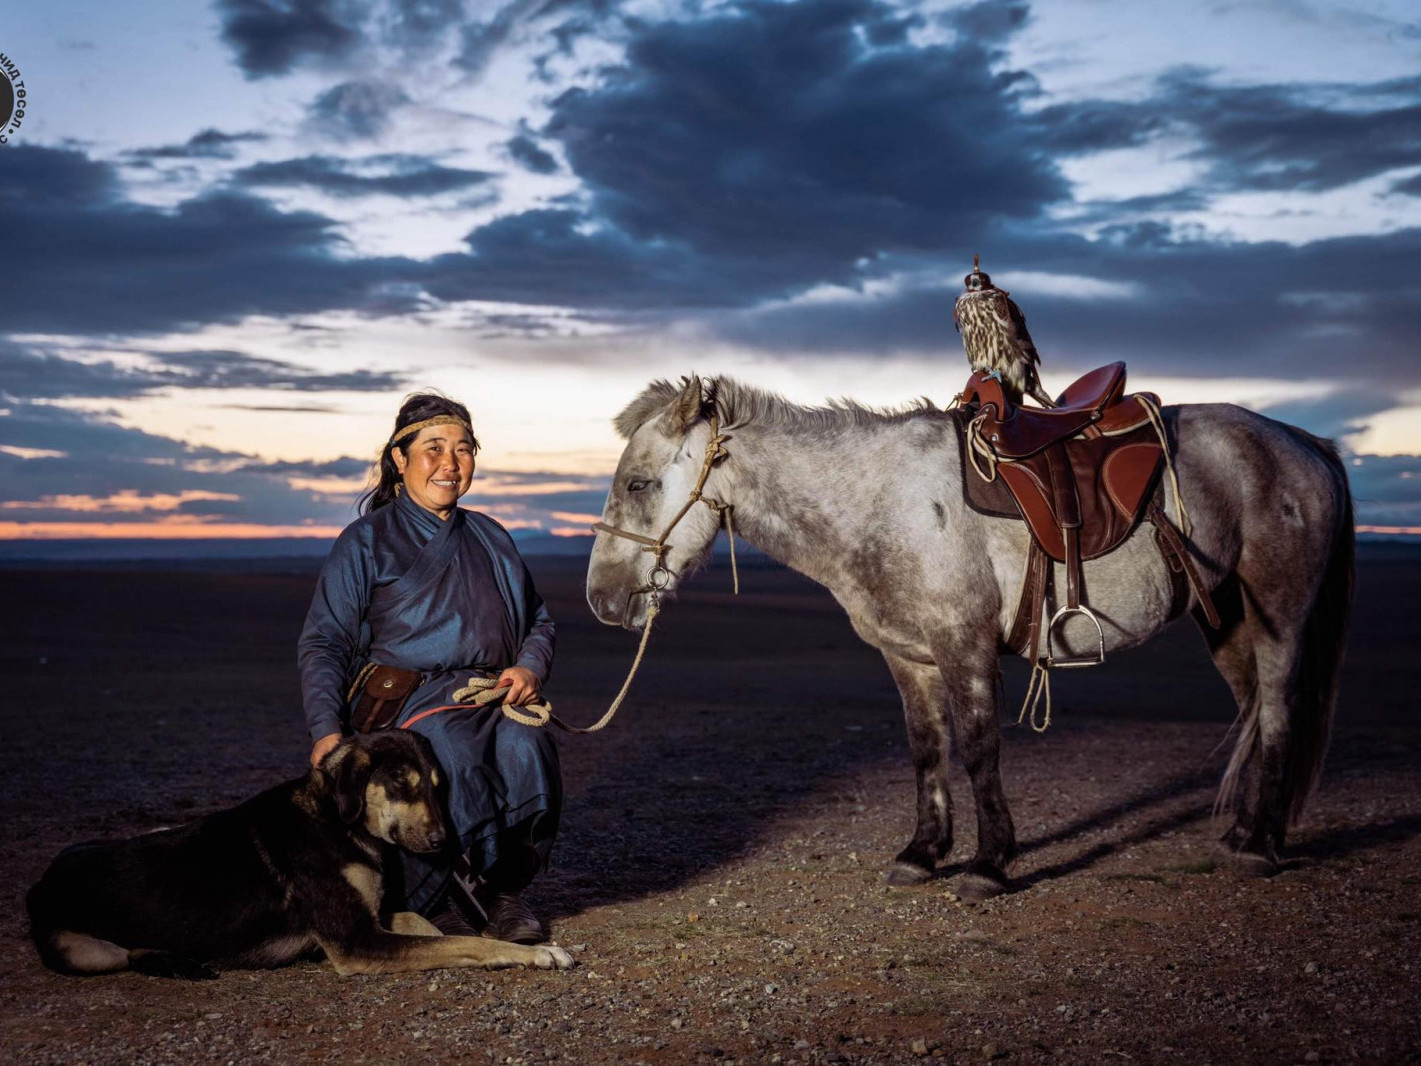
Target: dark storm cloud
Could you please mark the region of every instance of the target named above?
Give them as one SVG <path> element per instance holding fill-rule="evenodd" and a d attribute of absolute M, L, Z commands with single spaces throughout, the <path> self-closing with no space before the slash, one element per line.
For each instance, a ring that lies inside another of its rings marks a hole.
<path fill-rule="evenodd" d="M 1382 235 L 1337 238 L 1296 246 L 1275 242 L 1229 244 L 1200 239 L 1166 239 L 1156 232 L 1127 234 L 1119 243 L 1028 237 L 1003 247 L 1007 263 L 1030 263 L 1030 269 L 1091 277 L 1134 287 L 1129 298 L 1078 300 L 1022 298 L 1034 332 L 1044 328 L 1079 359 L 1088 360 L 1104 350 L 1157 371 L 1216 377 L 1249 376 L 1343 378 L 1366 373 L 1378 387 L 1399 386 L 1414 372 L 1415 337 L 1421 332 L 1421 301 L 1412 266 L 1421 254 L 1421 229 Z"/>
<path fill-rule="evenodd" d="M 552 511 L 598 516 L 602 511 L 609 487 L 609 478 L 605 476 L 583 476 L 544 472 L 507 473 L 495 472 L 487 475 L 481 474 L 474 479 L 464 505 L 478 509 L 488 508 L 495 511 L 520 506 L 527 509 L 524 517 L 538 518 Z M 557 491 L 550 492 L 525 490 L 549 488 L 557 485 Z M 566 524 L 566 520 L 555 520 L 557 524 Z"/>
<path fill-rule="evenodd" d="M 931 251 L 987 231 L 1002 218 L 1032 219 L 1067 190 L 1050 159 L 1033 147 L 1018 103 L 1022 78 L 993 71 L 999 56 L 992 46 L 964 35 L 951 45 L 913 47 L 902 34 L 909 21 L 874 0 L 828 0 L 796 5 L 756 2 L 689 21 L 633 26 L 624 62 L 595 86 L 557 97 L 545 134 L 559 140 L 589 195 L 589 208 L 542 208 L 496 220 L 468 235 L 469 253 L 433 260 L 427 289 L 441 299 L 505 299 L 622 310 L 741 306 L 784 296 L 821 281 L 853 278 L 860 260 L 896 250 Z M 529 16 L 535 6 L 515 3 L 499 12 L 506 23 Z"/>
<path fill-rule="evenodd" d="M 1179 110 L 1204 142 L 1196 155 L 1209 163 L 1215 181 L 1227 187 L 1271 190 L 1298 189 L 1315 191 L 1333 188 L 1399 167 L 1414 166 L 1421 157 L 1421 90 L 1395 106 L 1373 109 L 1343 107 L 1349 100 L 1311 103 L 1309 86 L 1218 87 L 1187 75 L 1166 81 L 1165 103 Z M 1347 96 L 1365 95 L 1366 86 L 1349 88 Z"/>
<path fill-rule="evenodd" d="M 1101 240 L 1064 235 L 1046 212 L 1069 197 L 1058 156 L 1145 141 L 1179 121 L 1219 148 L 1219 182 L 1256 180 L 1241 132 L 1273 106 L 1349 119 L 1294 180 L 1339 181 L 1343 147 L 1358 144 L 1350 119 L 1376 112 L 1403 133 L 1415 80 L 1360 87 L 1351 96 L 1273 89 L 1249 98 L 1190 73 L 1175 73 L 1140 107 L 1085 101 L 1033 113 L 1035 83 L 1007 67 L 1001 47 L 1027 16 L 1022 3 L 983 4 L 945 15 L 956 35 L 949 43 L 918 45 L 907 31 L 916 18 L 875 0 L 782 4 L 751 1 L 670 23 L 621 22 L 626 58 L 593 85 L 557 96 L 545 131 L 516 130 L 507 151 L 531 170 L 549 165 L 533 135 L 556 138 L 583 190 L 575 200 L 499 218 L 467 235 L 467 251 L 423 261 L 348 257 L 330 219 L 310 212 L 281 212 L 242 189 L 298 184 L 349 197 L 371 192 L 414 196 L 484 184 L 489 176 L 405 155 L 350 162 L 319 155 L 244 168 L 227 189 L 161 211 L 124 200 L 110 167 L 74 152 L 22 147 L 5 152 L 0 215 L 14 260 L 26 264 L 27 299 L 9 310 L 9 329 L 67 333 L 165 330 L 259 313 L 279 315 L 338 308 L 397 315 L 439 299 L 564 305 L 612 321 L 664 321 L 699 313 L 711 331 L 759 348 L 833 352 L 956 346 L 945 315 L 974 249 L 987 253 L 988 269 L 1067 273 L 1132 287 L 1128 295 L 1110 299 L 1027 295 L 1023 302 L 1048 354 L 1076 364 L 1107 352 L 1157 367 L 1180 362 L 1196 373 L 1329 373 L 1329 361 L 1352 358 L 1391 381 L 1411 364 L 1420 299 L 1409 283 L 1418 249 L 1414 233 L 1310 244 L 1224 244 L 1183 237 L 1164 221 L 1133 221 L 1143 214 L 1199 209 L 1214 186 L 1084 207 Z M 753 310 L 827 282 L 859 288 L 904 267 L 921 276 L 893 297 Z M 513 3 L 497 10 L 507 25 L 608 17 L 608 5 Z M 1282 173 L 1304 155 L 1306 120 L 1276 141 Z M 508 316 L 487 326 L 530 336 L 547 329 L 546 318 Z M 1387 166 L 1391 156 L 1362 153 L 1365 166 Z"/>
<path fill-rule="evenodd" d="M 387 153 L 360 160 L 349 160 L 326 156 L 313 156 L 252 165 L 236 172 L 233 179 L 236 184 L 244 186 L 292 187 L 299 186 L 311 187 L 335 196 L 348 197 L 378 194 L 409 197 L 432 196 L 485 184 L 493 178 L 493 174 L 484 171 L 446 167 L 417 156 Z"/>
<path fill-rule="evenodd" d="M 368 4 L 354 0 L 215 0 L 222 26 L 221 37 L 234 50 L 237 63 L 249 78 L 285 74 L 307 59 L 330 60 L 348 56 L 362 41 L 361 23 L 368 13 Z"/>
<path fill-rule="evenodd" d="M 473 75 L 481 74 L 491 60 L 494 53 L 508 38 L 523 17 L 542 6 L 545 0 L 513 0 L 500 8 L 491 19 L 465 25 L 461 31 L 461 46 L 454 64 Z"/>
<path fill-rule="evenodd" d="M 1120 358 L 1139 370 L 1182 376 L 1337 380 L 1364 376 L 1381 402 L 1370 413 L 1396 405 L 1398 393 L 1414 379 L 1416 337 L 1421 335 L 1421 301 L 1411 264 L 1421 260 L 1421 229 L 1380 236 L 1339 238 L 1297 247 L 1271 242 L 1243 245 L 1171 240 L 1153 230 L 1138 240 L 1092 242 L 1079 237 L 1005 234 L 982 248 L 985 268 L 1010 289 L 1012 272 L 1024 269 L 1114 285 L 1118 294 L 1070 296 L 1022 289 L 1013 294 L 1025 312 L 1050 385 L 1064 386 L 1063 376 Z M 962 288 L 960 270 L 943 270 L 939 259 L 884 263 L 901 269 L 905 279 L 892 295 L 753 309 L 704 317 L 709 333 L 733 341 L 786 352 L 856 355 L 899 350 L 944 352 L 944 385 L 956 389 L 965 358 L 951 323 L 951 307 Z M 1352 407 L 1322 405 L 1310 413 L 1309 427 L 1330 433 L 1364 413 Z M 970 264 L 970 252 L 963 248 L 963 269 Z"/>
<path fill-rule="evenodd" d="M 229 457 L 218 450 L 187 445 L 177 440 L 119 426 L 102 416 L 73 411 L 52 404 L 21 401 L 9 404 L 7 416 L 0 420 L 0 444 L 65 453 L 74 458 L 74 466 L 66 466 L 66 479 L 51 483 L 43 492 L 54 493 L 61 484 L 64 492 L 107 493 L 113 485 L 99 473 L 83 474 L 83 463 L 133 465 L 137 474 L 138 467 L 151 467 L 152 479 L 128 487 L 147 489 L 168 484 L 160 479 L 163 466 L 182 460 L 215 460 Z M 5 499 L 28 498 L 16 490 L 8 478 L 0 480 Z M 11 472 L 32 469 L 22 464 L 10 467 Z M 37 459 L 24 461 L 30 463 L 56 462 L 60 460 Z"/>
<path fill-rule="evenodd" d="M 361 370 L 331 373 L 316 373 L 282 362 L 224 350 L 146 353 L 145 366 L 122 366 L 110 361 L 87 362 L 42 350 L 29 349 L 11 342 L 0 342 L 0 395 L 7 399 L 126 398 L 174 388 L 249 388 L 300 391 L 389 391 L 399 388 L 406 380 L 402 374 Z"/>
<path fill-rule="evenodd" d="M 122 398 L 145 394 L 166 386 L 169 374 L 162 371 L 140 370 L 117 366 L 111 362 L 86 363 L 39 351 L 31 351 L 9 342 L 0 342 L 0 397 L 8 401 L 16 399 L 51 399 L 89 397 Z"/>
<path fill-rule="evenodd" d="M 394 112 L 411 101 L 399 87 L 387 83 L 367 80 L 346 81 L 320 93 L 310 105 L 310 121 L 324 134 L 347 140 L 373 139 L 384 132 L 390 125 Z"/>
<path fill-rule="evenodd" d="M 980 3 L 969 5 L 946 12 L 942 17 L 961 36 L 984 42 L 1001 42 L 1010 37 L 1026 25 L 1030 17 L 1030 4 L 1022 0 L 986 0 Z"/>
<path fill-rule="evenodd" d="M 1397 397 L 1384 390 L 1344 384 L 1324 396 L 1302 400 L 1290 400 L 1270 405 L 1264 410 L 1270 417 L 1294 425 L 1306 427 L 1311 433 L 1330 438 L 1336 438 L 1355 433 L 1365 429 L 1371 416 L 1394 408 L 1397 404 Z"/>
<path fill-rule="evenodd" d="M 332 479 L 363 480 L 370 468 L 369 460 L 349 456 L 327 461 L 265 461 L 240 452 L 187 445 L 177 440 L 118 425 L 103 415 L 75 412 L 51 404 L 16 401 L 0 424 L 0 446 L 55 453 L 27 459 L 0 450 L 0 521 L 42 522 L 51 521 L 84 522 L 147 521 L 167 515 L 195 516 L 216 521 L 239 520 L 271 525 L 343 525 L 355 517 L 356 488 L 328 492 L 292 487 L 292 481 Z M 556 525 L 568 520 L 550 518 L 548 511 L 600 514 L 607 479 L 556 474 L 480 472 L 464 505 Z M 499 489 L 535 488 L 556 482 L 558 491 L 511 494 Z M 192 498 L 162 502 L 151 498 L 186 494 L 237 497 L 216 499 Z M 151 505 L 134 511 L 133 498 Z M 380 442 L 371 441 L 372 454 Z"/>
<path fill-rule="evenodd" d="M 508 0 L 488 19 L 464 24 L 460 31 L 460 49 L 453 62 L 473 77 L 481 76 L 498 50 L 521 29 L 537 21 L 558 18 L 563 20 L 547 30 L 559 51 L 568 52 L 578 37 L 597 32 L 618 5 L 618 0 Z M 541 67 L 546 60 L 544 56 L 537 64 Z"/>
<path fill-rule="evenodd" d="M 1410 178 L 1397 183 L 1393 187 L 1391 191 L 1408 195 L 1421 197 L 1421 173 Z"/>
<path fill-rule="evenodd" d="M 459 24 L 463 17 L 463 0 L 391 0 L 381 22 L 386 38 L 392 42 L 410 47 L 420 47 L 440 38 L 451 27 Z"/>
<path fill-rule="evenodd" d="M 200 499 L 186 500 L 177 504 L 172 514 L 200 516 L 206 518 L 232 520 L 253 518 L 253 504 L 244 498 L 239 498 L 234 500 L 222 499 Z"/>
<path fill-rule="evenodd" d="M 184 388 L 254 388 L 304 391 L 364 391 L 387 392 L 401 387 L 407 380 L 406 374 L 360 370 L 331 373 L 312 372 L 281 361 L 250 356 L 239 352 L 220 350 L 193 350 L 173 353 L 151 353 L 152 357 L 164 365 Z"/>
<path fill-rule="evenodd" d="M 1032 115 L 1035 136 L 1054 153 L 1066 156 L 1092 153 L 1107 150 L 1139 146 L 1169 127 L 1170 117 L 1162 116 L 1153 100 L 1145 103 L 1102 100 L 1080 100 L 1045 107 Z"/>
<path fill-rule="evenodd" d="M 1349 462 L 1349 480 L 1356 505 L 1359 524 L 1390 525 L 1421 527 L 1421 455 L 1361 455 Z"/>
<path fill-rule="evenodd" d="M 233 51 L 235 60 L 249 79 L 288 74 L 302 66 L 355 67 L 369 46 L 382 44 L 402 50 L 407 58 L 428 54 L 453 39 L 457 49 L 453 63 L 472 75 L 480 74 L 515 33 L 538 20 L 562 19 L 555 26 L 543 27 L 560 49 L 569 49 L 576 38 L 602 30 L 607 15 L 617 7 L 617 0 L 512 0 L 494 8 L 490 17 L 469 19 L 462 0 L 217 0 L 223 39 Z M 495 5 L 480 2 L 475 9 L 485 13 Z"/>
<path fill-rule="evenodd" d="M 738 262 L 769 257 L 778 263 L 778 274 L 808 282 L 845 275 L 857 259 L 885 251 L 937 249 L 980 233 L 999 219 L 1031 219 L 1069 191 L 1053 162 L 1036 145 L 1020 108 L 1021 76 L 996 71 L 997 51 L 965 35 L 948 45 L 873 47 L 872 39 L 893 39 L 903 20 L 893 9 L 870 0 L 827 0 L 809 5 L 751 1 L 725 13 L 641 27 L 628 44 L 626 62 L 595 88 L 571 90 L 555 100 L 546 132 L 562 141 L 569 163 L 591 192 L 595 212 L 641 242 L 679 241 L 703 255 Z"/>
<path fill-rule="evenodd" d="M 328 404 L 309 403 L 307 404 L 228 404 L 216 405 L 225 410 L 241 410 L 265 412 L 298 413 L 327 414 L 339 412 L 338 408 Z"/>
<path fill-rule="evenodd" d="M 225 133 L 211 127 L 196 134 L 183 144 L 137 149 L 127 153 L 130 157 L 141 159 L 232 159 L 235 154 L 235 146 L 244 143 L 267 141 L 268 135 L 257 132 Z"/>
<path fill-rule="evenodd" d="M 365 475 L 370 470 L 370 461 L 347 457 L 323 462 L 309 460 L 301 461 L 248 462 L 237 468 L 244 471 L 262 473 L 276 476 L 314 478 L 326 477 L 351 478 Z"/>
<path fill-rule="evenodd" d="M 1164 132 L 1199 142 L 1191 156 L 1207 164 L 1207 184 L 1214 189 L 1290 190 L 1323 191 L 1421 161 L 1421 85 L 1414 79 L 1367 85 L 1303 84 L 1228 86 L 1214 84 L 1204 72 L 1184 69 L 1161 78 L 1152 97 L 1137 102 L 1079 101 L 1049 106 L 1033 116 L 1045 144 L 1061 154 L 1080 154 L 1139 145 Z"/>
<path fill-rule="evenodd" d="M 545 134 L 557 138 L 588 193 L 587 208 L 544 209 L 497 220 L 469 235 L 470 254 L 436 260 L 429 290 L 441 298 L 525 299 L 534 290 L 547 302 L 603 310 L 748 309 L 827 281 L 855 287 L 886 273 L 898 259 L 942 270 L 942 284 L 916 281 L 895 297 L 722 313 L 705 320 L 710 331 L 755 347 L 812 351 L 956 348 L 946 315 L 973 249 L 992 250 L 1003 268 L 1065 273 L 1131 287 L 1128 295 L 1110 299 L 1030 295 L 1028 311 L 1076 366 L 1102 352 L 1199 374 L 1331 372 L 1342 351 L 1393 379 L 1406 364 L 1418 297 L 1405 284 L 1414 235 L 1368 237 L 1296 248 L 1278 243 L 1233 246 L 1182 238 L 1168 223 L 1123 220 L 1205 207 L 1208 193 L 1198 188 L 1088 207 L 1079 221 L 1105 227 L 1098 243 L 1059 233 L 1042 212 L 1068 195 L 1056 157 L 1142 143 L 1181 122 L 1219 146 L 1218 181 L 1236 183 L 1249 177 L 1242 129 L 1266 126 L 1265 115 L 1292 106 L 1292 134 L 1272 142 L 1286 158 L 1303 158 L 1309 121 L 1331 114 L 1279 90 L 1249 96 L 1208 85 L 1201 74 L 1176 73 L 1146 105 L 1085 101 L 1030 113 L 1035 86 L 1027 76 L 1004 69 L 999 47 L 1027 18 L 1023 4 L 984 4 L 947 15 L 957 35 L 949 45 L 914 46 L 900 31 L 906 20 L 873 0 L 830 0 L 812 5 L 749 3 L 676 22 L 631 26 L 624 62 L 595 85 L 557 97 Z M 1381 126 L 1402 118 L 1407 84 L 1367 88 L 1388 110 Z M 1344 170 L 1315 144 L 1315 181 L 1337 180 Z M 1343 122 L 1337 145 L 1352 146 L 1359 128 Z M 1360 167 L 1389 165 L 1379 157 L 1358 161 Z"/>
<path fill-rule="evenodd" d="M 26 297 L 8 305 L 3 326 L 15 332 L 82 333 L 165 331 L 238 318 L 248 313 L 287 314 L 335 308 L 364 308 L 383 294 L 384 307 L 402 306 L 391 285 L 412 274 L 414 265 L 407 260 L 338 258 L 341 242 L 330 219 L 311 212 L 280 212 L 262 200 L 232 192 L 211 193 L 164 211 L 125 200 L 111 166 L 74 151 L 19 145 L 4 153 L 4 181 L 0 183 L 0 227 L 9 261 L 23 264 Z"/>
<path fill-rule="evenodd" d="M 0 444 L 63 454 L 25 460 L 0 451 L 0 521 L 73 521 L 88 522 L 145 521 L 172 512 L 229 521 L 236 518 L 270 524 L 343 524 L 354 517 L 353 496 L 334 499 L 309 491 L 290 488 L 288 478 L 299 473 L 278 468 L 287 464 L 264 464 L 240 453 L 193 446 L 172 439 L 115 424 L 103 416 L 70 411 L 48 404 L 18 403 L 0 423 Z M 236 496 L 237 500 L 188 500 L 172 511 L 147 509 L 137 512 L 72 508 L 52 498 L 63 495 L 108 500 L 119 492 L 145 497 L 191 493 Z M 339 460 L 342 470 L 356 460 Z"/>
<path fill-rule="evenodd" d="M 551 47 L 534 56 L 534 70 L 538 76 L 549 83 L 553 81 L 552 66 L 555 58 L 571 56 L 582 39 L 590 36 L 600 40 L 620 40 L 625 36 L 627 21 L 636 24 L 636 20 L 623 20 L 620 13 L 620 0 L 567 0 L 548 7 L 549 20 L 541 27 L 543 40 L 551 42 Z"/>
<path fill-rule="evenodd" d="M 559 168 L 556 159 L 529 136 L 521 134 L 506 142 L 506 148 L 510 156 L 529 170 L 541 174 L 551 174 L 557 172 Z"/>
<path fill-rule="evenodd" d="M 797 274 L 787 274 L 776 261 L 750 262 L 731 274 L 720 263 L 676 242 L 640 242 L 614 227 L 595 224 L 584 215 L 574 210 L 540 209 L 498 219 L 468 234 L 469 253 L 441 255 L 430 261 L 423 282 L 428 293 L 442 300 L 496 300 L 559 305 L 586 309 L 667 311 L 675 307 L 709 307 L 756 301 L 769 293 L 797 286 Z"/>

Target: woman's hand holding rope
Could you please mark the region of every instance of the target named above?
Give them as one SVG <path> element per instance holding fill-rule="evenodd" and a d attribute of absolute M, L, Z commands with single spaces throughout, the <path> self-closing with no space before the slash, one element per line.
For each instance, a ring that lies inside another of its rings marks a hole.
<path fill-rule="evenodd" d="M 502 700 L 504 705 L 523 706 L 540 701 L 541 696 L 539 681 L 536 675 L 528 668 L 514 666 L 503 670 L 496 680 L 495 688 L 509 687 Z"/>

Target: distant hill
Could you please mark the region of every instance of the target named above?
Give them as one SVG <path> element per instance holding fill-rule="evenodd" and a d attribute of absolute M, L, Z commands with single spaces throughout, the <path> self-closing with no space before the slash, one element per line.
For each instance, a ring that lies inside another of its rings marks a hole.
<path fill-rule="evenodd" d="M 328 553 L 333 541 L 323 538 L 311 538 L 103 539 L 16 540 L 0 541 L 0 565 L 112 562 L 203 562 L 211 560 L 322 560 Z M 521 535 L 515 532 L 514 536 L 522 553 L 530 555 L 585 556 L 590 553 L 593 537 L 559 537 L 537 532 Z"/>

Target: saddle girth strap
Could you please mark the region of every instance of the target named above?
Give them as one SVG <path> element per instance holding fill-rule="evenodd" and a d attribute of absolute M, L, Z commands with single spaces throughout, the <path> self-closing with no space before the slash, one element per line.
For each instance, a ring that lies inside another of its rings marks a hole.
<path fill-rule="evenodd" d="M 1190 557 L 1188 549 L 1176 528 L 1156 502 L 1151 504 L 1146 512 L 1146 518 L 1154 525 L 1156 533 L 1156 543 L 1172 574 L 1182 573 L 1184 579 L 1192 590 L 1210 627 L 1216 630 L 1221 629 L 1221 621 L 1210 594 Z"/>

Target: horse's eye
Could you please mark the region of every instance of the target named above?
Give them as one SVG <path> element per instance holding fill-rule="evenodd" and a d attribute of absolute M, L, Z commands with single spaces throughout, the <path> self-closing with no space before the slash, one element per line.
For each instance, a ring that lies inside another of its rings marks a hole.
<path fill-rule="evenodd" d="M 628 491 L 633 492 L 643 491 L 650 483 L 648 479 L 631 479 L 628 484 Z"/>

